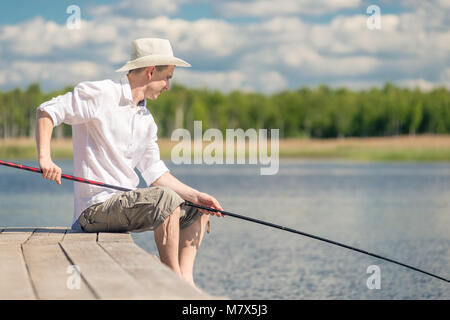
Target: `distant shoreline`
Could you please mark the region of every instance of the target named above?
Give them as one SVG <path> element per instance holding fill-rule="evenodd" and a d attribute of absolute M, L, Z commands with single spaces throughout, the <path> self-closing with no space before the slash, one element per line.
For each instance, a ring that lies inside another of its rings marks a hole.
<path fill-rule="evenodd" d="M 279 158 L 318 159 L 339 159 L 369 161 L 379 161 L 450 162 L 450 135 L 419 135 L 413 136 L 378 137 L 358 138 L 315 139 L 295 138 L 279 139 Z M 0 159 L 37 159 L 36 147 L 34 139 L 26 138 L 13 138 L 9 139 L 0 139 Z M 71 139 L 52 139 L 52 158 L 57 159 L 71 159 L 73 155 Z M 160 147 L 161 157 L 166 159 L 170 158 L 172 148 L 179 142 L 172 142 L 168 137 L 157 140 Z M 209 144 L 203 142 L 203 147 Z"/>

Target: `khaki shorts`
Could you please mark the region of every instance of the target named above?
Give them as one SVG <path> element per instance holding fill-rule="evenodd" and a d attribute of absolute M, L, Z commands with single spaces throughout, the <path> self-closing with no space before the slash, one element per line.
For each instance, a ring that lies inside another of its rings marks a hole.
<path fill-rule="evenodd" d="M 181 205 L 180 220 L 180 229 L 187 227 L 203 214 L 197 208 L 185 205 L 183 199 L 171 189 L 166 187 L 148 187 L 113 195 L 112 197 L 104 202 L 93 205 L 82 212 L 78 220 L 83 231 L 88 232 L 141 232 L 151 230 L 155 230 L 177 207 Z"/>

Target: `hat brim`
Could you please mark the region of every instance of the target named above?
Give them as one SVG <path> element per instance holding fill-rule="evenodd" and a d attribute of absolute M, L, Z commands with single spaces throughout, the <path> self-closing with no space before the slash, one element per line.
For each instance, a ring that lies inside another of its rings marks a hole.
<path fill-rule="evenodd" d="M 191 65 L 185 61 L 181 59 L 172 56 L 162 55 L 151 55 L 147 56 L 141 57 L 135 60 L 129 61 L 124 65 L 120 68 L 115 71 L 120 72 L 127 71 L 139 68 L 151 66 L 168 65 L 173 65 L 183 67 L 191 67 Z"/>

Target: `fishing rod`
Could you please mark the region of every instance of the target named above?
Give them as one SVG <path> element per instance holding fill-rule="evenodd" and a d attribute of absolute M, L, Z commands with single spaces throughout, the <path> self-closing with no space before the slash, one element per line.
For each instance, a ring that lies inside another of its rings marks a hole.
<path fill-rule="evenodd" d="M 351 246 L 338 242 L 307 233 L 290 228 L 253 218 L 233 213 L 199 205 L 193 203 L 185 200 L 185 204 L 197 208 L 220 213 L 223 215 L 228 216 L 264 225 L 270 227 L 297 234 L 325 242 L 351 250 L 383 260 L 396 264 L 427 275 L 441 280 L 450 283 L 450 280 L 440 276 L 415 267 L 403 263 L 389 258 L 385 257 Z M 62 178 L 78 182 L 95 185 L 102 187 L 109 188 L 121 191 L 130 191 L 134 190 L 91 180 L 64 174 L 62 174 Z M 42 173 L 41 169 L 36 168 L 10 162 L 0 160 L 0 165 L 2 165 L 38 173 Z"/>

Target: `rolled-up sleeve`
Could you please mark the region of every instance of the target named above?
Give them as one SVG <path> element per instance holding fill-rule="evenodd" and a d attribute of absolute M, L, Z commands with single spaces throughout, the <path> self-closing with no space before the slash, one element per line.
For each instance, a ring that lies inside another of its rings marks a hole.
<path fill-rule="evenodd" d="M 160 154 L 159 147 L 157 143 L 157 129 L 156 124 L 153 123 L 152 134 L 151 138 L 150 138 L 143 155 L 138 163 L 136 167 L 140 171 L 142 176 L 146 182 L 148 186 L 149 186 L 166 172 L 170 171 L 169 170 L 164 163 L 160 158 Z"/>
<path fill-rule="evenodd" d="M 68 124 L 73 125 L 84 123 L 95 117 L 96 114 L 101 106 L 101 90 L 95 83 L 89 82 L 82 82 L 75 87 L 73 91 L 54 98 L 42 104 L 38 108 L 38 110 L 45 111 L 52 118 L 54 126 L 56 126 L 64 122 Z"/>

